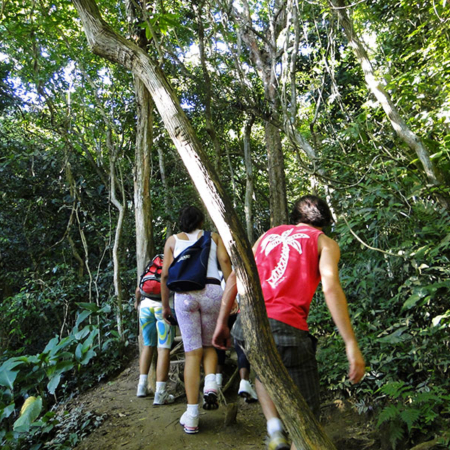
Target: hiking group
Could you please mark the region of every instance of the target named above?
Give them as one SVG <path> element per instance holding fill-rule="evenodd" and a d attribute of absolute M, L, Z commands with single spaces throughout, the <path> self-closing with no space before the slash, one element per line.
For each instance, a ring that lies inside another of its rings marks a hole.
<path fill-rule="evenodd" d="M 272 450 L 295 449 L 295 444 L 290 445 L 276 407 L 256 373 L 255 391 L 249 380 L 250 366 L 246 356 L 245 335 L 236 303 L 237 291 L 236 277 L 223 242 L 218 234 L 202 230 L 205 218 L 202 212 L 192 205 L 180 210 L 179 225 L 181 232 L 168 238 L 165 244 L 163 262 L 160 272 L 160 301 L 150 298 L 139 286 L 136 293 L 144 344 L 140 359 L 140 375 L 137 396 L 146 396 L 147 377 L 154 348 L 158 351 L 154 405 L 161 405 L 173 402 L 175 398 L 166 391 L 170 361 L 170 351 L 175 333 L 174 323 L 178 323 L 185 352 L 184 380 L 188 407 L 179 420 L 185 432 L 191 434 L 199 432 L 199 393 L 201 363 L 204 371 L 203 409 L 218 409 L 218 395 L 222 382 L 221 367 L 224 363 L 224 353 L 234 339 L 241 379 L 238 393 L 249 401 L 259 401 L 267 423 L 267 449 Z M 307 319 L 311 302 L 320 280 L 328 309 L 344 341 L 349 365 L 349 379 L 353 383 L 360 381 L 365 373 L 365 363 L 357 343 L 349 317 L 346 298 L 340 283 L 338 267 L 340 252 L 338 244 L 321 230 L 332 223 L 332 216 L 328 205 L 321 198 L 309 195 L 301 198 L 295 203 L 291 215 L 291 224 L 274 227 L 262 235 L 253 246 L 254 254 L 270 326 L 279 355 L 289 374 L 317 419 L 320 414 L 319 379 L 315 354 L 316 340 L 308 331 Z M 200 282 L 195 276 L 201 272 Z M 225 288 L 220 285 L 223 277 Z"/>

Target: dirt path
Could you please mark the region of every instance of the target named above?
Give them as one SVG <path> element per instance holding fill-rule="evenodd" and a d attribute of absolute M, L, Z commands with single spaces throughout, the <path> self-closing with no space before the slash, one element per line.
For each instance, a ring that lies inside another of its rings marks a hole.
<path fill-rule="evenodd" d="M 227 404 L 237 403 L 238 410 L 236 422 L 227 426 L 224 423 L 228 406 L 222 405 L 215 411 L 205 411 L 201 409 L 200 432 L 195 435 L 186 435 L 178 420 L 185 410 L 185 397 L 179 385 L 175 404 L 153 407 L 153 396 L 142 398 L 136 398 L 136 387 L 138 379 L 138 362 L 137 358 L 118 376 L 109 382 L 99 385 L 73 401 L 73 407 L 82 406 L 85 411 L 92 411 L 106 417 L 101 426 L 83 440 L 75 450 L 127 450 L 192 449 L 198 450 L 265 449 L 265 421 L 259 403 L 246 404 L 236 393 L 239 380 L 225 393 Z M 344 409 L 337 414 L 337 406 L 325 407 L 324 416 L 324 427 L 339 449 L 347 450 L 369 448 L 375 449 L 374 444 L 362 430 L 364 426 L 352 410 Z M 176 385 L 172 381 L 172 389 Z"/>

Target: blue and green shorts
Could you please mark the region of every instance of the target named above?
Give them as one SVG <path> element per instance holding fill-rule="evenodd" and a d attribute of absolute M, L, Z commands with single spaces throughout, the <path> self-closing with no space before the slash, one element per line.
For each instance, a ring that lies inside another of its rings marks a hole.
<path fill-rule="evenodd" d="M 162 348 L 171 348 L 175 337 L 175 327 L 166 323 L 162 315 L 162 305 L 158 303 L 158 306 L 146 306 L 146 301 L 144 300 L 139 309 L 139 316 L 144 345 L 147 346 Z M 174 310 L 172 308 L 172 315 L 175 316 Z"/>

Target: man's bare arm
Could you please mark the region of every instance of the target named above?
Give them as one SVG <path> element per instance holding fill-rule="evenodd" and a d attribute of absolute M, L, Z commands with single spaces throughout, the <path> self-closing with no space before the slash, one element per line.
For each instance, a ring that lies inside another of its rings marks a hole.
<path fill-rule="evenodd" d="M 346 345 L 346 352 L 349 363 L 349 378 L 352 383 L 356 383 L 361 380 L 365 372 L 365 362 L 357 342 L 349 316 L 347 302 L 345 295 L 341 286 L 339 277 L 338 264 L 340 257 L 340 251 L 337 243 L 324 235 L 319 236 L 319 249 L 320 255 L 319 268 L 322 279 L 322 286 L 326 302 L 335 323 Z"/>

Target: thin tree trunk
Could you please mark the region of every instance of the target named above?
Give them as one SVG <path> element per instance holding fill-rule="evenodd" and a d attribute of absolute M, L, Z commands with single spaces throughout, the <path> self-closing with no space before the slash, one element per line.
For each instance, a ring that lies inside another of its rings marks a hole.
<path fill-rule="evenodd" d="M 285 422 L 298 449 L 334 449 L 333 445 L 316 420 L 289 376 L 278 355 L 270 329 L 252 250 L 229 199 L 196 136 L 173 91 L 160 69 L 143 50 L 114 32 L 102 19 L 94 0 L 73 0 L 82 21 L 89 44 L 94 52 L 129 69 L 144 82 L 151 94 L 168 132 L 174 143 L 193 181 L 231 256 L 239 281 L 239 290 L 242 297 L 242 316 L 245 332 L 245 336 L 250 348 L 249 359 L 256 369 Z"/>
<path fill-rule="evenodd" d="M 134 77 L 134 87 L 136 99 L 137 113 L 136 143 L 134 173 L 134 192 L 135 214 L 136 246 L 137 282 L 144 269 L 145 265 L 154 254 L 155 252 L 152 229 L 152 212 L 150 192 L 150 176 L 151 166 L 150 162 L 153 139 L 153 103 L 150 95 L 144 84 L 139 78 Z"/>
<path fill-rule="evenodd" d="M 157 146 L 157 150 L 159 158 L 159 162 L 161 178 L 163 187 L 164 197 L 164 202 L 165 210 L 168 211 L 170 210 L 170 190 L 166 173 L 165 164 L 164 153 L 163 149 L 159 146 Z M 166 233 L 165 231 L 166 238 L 173 234 L 172 228 L 172 224 L 171 220 L 167 220 L 166 223 Z"/>
<path fill-rule="evenodd" d="M 116 189 L 116 184 L 118 184 L 116 180 L 116 153 L 112 141 L 112 132 L 110 128 L 107 129 L 107 137 L 108 147 L 110 151 L 110 193 L 111 203 L 116 207 L 119 212 L 119 216 L 117 222 L 113 249 L 114 285 L 117 308 L 117 326 L 119 335 L 122 340 L 124 338 L 123 329 L 123 295 L 121 281 L 120 256 L 120 248 L 123 225 L 126 209 L 126 202 L 124 189 L 122 181 L 120 179 L 120 185 L 122 197 L 121 201 L 117 200 Z"/>
<path fill-rule="evenodd" d="M 329 0 L 333 11 L 338 17 L 343 28 L 350 45 L 354 52 L 362 68 L 368 88 L 380 103 L 398 136 L 405 143 L 414 151 L 421 162 L 429 182 L 434 185 L 438 186 L 443 183 L 443 177 L 433 163 L 428 152 L 420 138 L 413 132 L 409 128 L 391 99 L 389 94 L 385 90 L 382 85 L 382 81 L 376 78 L 371 61 L 363 44 L 358 37 L 355 31 L 347 13 L 347 6 L 345 0 Z"/>
<path fill-rule="evenodd" d="M 244 128 L 243 146 L 244 148 L 244 160 L 246 171 L 246 179 L 245 202 L 244 208 L 245 212 L 247 236 L 248 240 L 252 245 L 254 243 L 253 222 L 253 208 L 254 182 L 253 167 L 251 155 L 251 132 L 254 119 L 253 116 L 246 121 Z"/>
<path fill-rule="evenodd" d="M 202 14 L 202 9 L 205 2 L 201 2 L 197 8 L 194 6 L 197 16 L 197 20 L 199 40 L 199 51 L 204 81 L 204 85 L 203 86 L 205 94 L 205 116 L 206 130 L 210 137 L 214 147 L 215 153 L 215 168 L 218 174 L 221 170 L 221 160 L 222 152 L 213 121 L 212 108 L 212 96 L 211 79 L 207 68 L 205 50 L 205 43 L 204 28 Z"/>
<path fill-rule="evenodd" d="M 268 160 L 269 193 L 270 203 L 270 208 L 271 212 L 270 221 L 271 227 L 287 223 L 288 221 L 287 211 L 286 190 L 284 160 L 282 149 L 281 138 L 279 129 L 269 122 L 265 122 L 265 138 Z"/>

